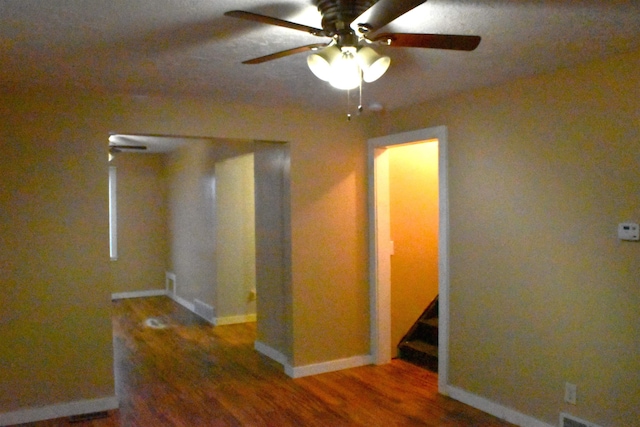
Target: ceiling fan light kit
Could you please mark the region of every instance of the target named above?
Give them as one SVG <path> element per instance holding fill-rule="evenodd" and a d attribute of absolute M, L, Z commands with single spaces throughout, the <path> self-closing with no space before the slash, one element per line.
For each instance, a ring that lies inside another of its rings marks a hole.
<path fill-rule="evenodd" d="M 359 49 L 353 46 L 344 46 L 339 48 L 335 45 L 331 45 L 308 57 L 307 62 L 310 69 L 319 79 L 329 82 L 332 86 L 339 89 L 348 90 L 358 87 L 363 79 L 366 82 L 373 82 L 382 76 L 389 67 L 390 61 L 389 56 L 381 56 L 371 48 L 366 46 Z"/>
<path fill-rule="evenodd" d="M 389 56 L 382 56 L 370 47 L 366 46 L 360 49 L 357 53 L 358 60 L 361 68 L 363 71 L 363 80 L 368 83 L 375 81 L 381 77 L 387 70 L 390 64 L 391 60 Z"/>
<path fill-rule="evenodd" d="M 341 55 L 340 49 L 336 46 L 332 45 L 321 50 L 307 57 L 307 63 L 311 71 L 320 79 L 327 82 L 331 79 L 332 73 L 332 65 L 337 57 Z"/>
<path fill-rule="evenodd" d="M 354 89 L 360 85 L 361 77 L 361 73 L 356 56 L 356 47 L 341 47 L 341 54 L 335 59 L 331 65 L 331 74 L 329 82 L 334 88 L 345 90 Z"/>

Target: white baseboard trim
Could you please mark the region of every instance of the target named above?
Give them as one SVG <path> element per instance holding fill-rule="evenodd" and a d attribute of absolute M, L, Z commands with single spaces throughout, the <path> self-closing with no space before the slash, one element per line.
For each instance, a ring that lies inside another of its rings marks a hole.
<path fill-rule="evenodd" d="M 5 413 L 0 413 L 0 425 L 5 426 L 10 425 L 30 423 L 57 418 L 66 417 L 110 410 L 119 408 L 119 404 L 116 396 L 102 398 L 76 401 L 36 408 L 31 408 Z"/>
<path fill-rule="evenodd" d="M 259 341 L 255 341 L 254 346 L 255 350 L 281 364 L 285 367 L 289 365 L 288 358 L 283 354 L 269 346 Z"/>
<path fill-rule="evenodd" d="M 247 314 L 249 315 L 228 316 L 224 317 L 220 317 L 214 318 L 213 324 L 218 326 L 222 325 L 226 325 L 242 323 L 255 322 L 257 318 L 256 314 Z"/>
<path fill-rule="evenodd" d="M 363 356 L 358 356 L 326 362 L 298 367 L 291 366 L 288 358 L 280 352 L 265 344 L 259 341 L 254 341 L 254 348 L 262 354 L 283 365 L 285 373 L 290 377 L 295 378 L 300 378 L 306 376 L 314 375 L 362 366 L 372 364 L 374 359 L 369 355 Z"/>
<path fill-rule="evenodd" d="M 161 296 L 167 295 L 166 290 L 162 289 L 156 289 L 152 290 L 148 290 L 128 292 L 112 293 L 111 298 L 113 300 L 123 299 L 144 297 Z"/>
<path fill-rule="evenodd" d="M 194 304 L 177 295 L 173 294 L 174 295 L 168 294 L 169 297 L 176 302 L 195 314 L 195 309 Z"/>
<path fill-rule="evenodd" d="M 487 399 L 453 386 L 447 386 L 447 392 L 448 396 L 454 399 L 513 424 L 522 427 L 555 427 L 537 419 L 501 405 Z"/>
<path fill-rule="evenodd" d="M 200 318 L 215 326 L 215 319 L 208 319 L 200 314 L 196 312 L 195 305 L 194 303 L 190 302 L 183 298 L 175 294 L 168 293 L 167 296 L 177 303 L 179 304 Z"/>
<path fill-rule="evenodd" d="M 361 356 L 357 356 L 309 365 L 294 367 L 285 365 L 285 373 L 293 378 L 298 378 L 330 372 L 346 369 L 369 365 L 374 363 L 374 358 L 370 355 L 363 355 Z"/>

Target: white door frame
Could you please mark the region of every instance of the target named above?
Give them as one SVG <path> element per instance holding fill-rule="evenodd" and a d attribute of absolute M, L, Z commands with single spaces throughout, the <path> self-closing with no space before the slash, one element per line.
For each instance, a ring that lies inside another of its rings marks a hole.
<path fill-rule="evenodd" d="M 438 139 L 439 206 L 438 261 L 439 275 L 439 335 L 438 358 L 438 387 L 440 393 L 447 394 L 449 350 L 449 256 L 448 252 L 449 234 L 448 171 L 447 130 L 445 126 L 440 126 L 375 138 L 368 140 L 368 202 L 369 224 L 369 271 L 370 293 L 370 325 L 371 355 L 375 364 L 389 363 L 391 359 L 390 330 L 390 257 L 389 190 L 388 159 L 385 149 L 391 146 Z"/>

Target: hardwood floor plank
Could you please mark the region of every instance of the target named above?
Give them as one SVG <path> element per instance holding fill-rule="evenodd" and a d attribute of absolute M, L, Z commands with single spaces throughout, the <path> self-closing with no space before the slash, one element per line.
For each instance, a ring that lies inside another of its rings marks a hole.
<path fill-rule="evenodd" d="M 139 427 L 162 426 L 188 427 L 199 426 L 311 426 L 333 427 L 348 426 L 505 427 L 511 425 L 437 393 L 437 375 L 400 360 L 381 366 L 367 366 L 296 379 L 287 378 L 280 365 L 254 350 L 256 331 L 254 323 L 213 327 L 164 296 L 115 301 L 113 314 L 116 392 L 120 400 L 120 409 L 108 412 L 110 417 L 71 424 L 67 418 L 28 424 L 22 427 Z"/>

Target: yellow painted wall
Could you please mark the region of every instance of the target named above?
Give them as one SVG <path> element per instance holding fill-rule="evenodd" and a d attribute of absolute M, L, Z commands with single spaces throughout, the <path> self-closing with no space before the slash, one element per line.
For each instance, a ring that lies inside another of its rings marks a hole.
<path fill-rule="evenodd" d="M 217 280 L 216 317 L 242 316 L 256 314 L 255 298 L 251 297 L 251 291 L 256 289 L 256 245 L 254 189 L 254 155 L 252 153 L 226 159 L 215 164 L 216 183 L 217 232 L 216 234 Z"/>
<path fill-rule="evenodd" d="M 113 111 L 118 113 L 108 125 L 123 132 L 189 135 L 208 135 L 228 139 L 253 139 L 263 141 L 288 141 L 290 150 L 291 264 L 291 287 L 286 316 L 293 322 L 273 328 L 284 328 L 276 334 L 290 333 L 292 338 L 283 343 L 285 348 L 275 348 L 289 358 L 292 365 L 297 366 L 369 354 L 369 306 L 367 273 L 366 154 L 364 121 L 346 121 L 342 115 L 331 112 L 311 112 L 296 108 L 286 109 L 230 104 L 221 105 L 203 100 L 166 100 L 150 98 L 146 101 L 123 99 L 113 99 Z"/>
<path fill-rule="evenodd" d="M 119 153 L 109 164 L 117 168 L 118 252 L 118 259 L 110 263 L 113 276 L 112 293 L 165 289 L 165 273 L 167 269 L 169 257 L 168 250 L 167 206 L 166 183 L 164 177 L 164 154 L 143 154 Z"/>
<path fill-rule="evenodd" d="M 450 216 L 450 380 L 453 385 L 553 425 L 557 423 L 559 411 L 566 411 L 599 425 L 640 427 L 640 321 L 640 244 L 619 241 L 616 235 L 617 223 L 631 220 L 640 223 L 640 156 L 640 51 L 551 74 L 517 81 L 394 112 L 375 131 L 381 135 L 445 124 L 448 129 Z M 563 403 L 565 381 L 577 384 L 578 402 L 576 406 Z"/>
<path fill-rule="evenodd" d="M 367 275 L 366 149 L 365 139 L 357 128 L 362 122 L 346 122 L 342 116 L 323 119 L 321 116 L 311 120 L 291 145 L 291 199 L 293 335 L 292 366 L 299 366 L 350 357 L 369 354 L 369 289 Z"/>
<path fill-rule="evenodd" d="M 0 252 L 2 256 L 0 306 L 0 412 L 114 395 L 111 321 L 111 283 L 108 249 L 107 149 L 105 139 L 109 132 L 211 136 L 223 138 L 289 141 L 291 157 L 291 289 L 287 290 L 286 324 L 271 324 L 270 336 L 289 335 L 278 349 L 296 366 L 368 354 L 369 343 L 366 224 L 365 136 L 361 121 L 348 122 L 339 114 L 232 104 L 218 105 L 215 101 L 94 96 L 63 93 L 0 95 L 2 141 L 0 207 Z"/>
<path fill-rule="evenodd" d="M 109 257 L 108 240 L 108 205 L 107 132 L 93 126 L 91 110 L 78 100 L 22 97 L 0 97 L 0 225 L 0 387 L 0 413 L 64 402 L 114 396 Z"/>
<path fill-rule="evenodd" d="M 390 220 L 391 239 L 394 243 L 394 253 L 391 257 L 391 337 L 392 355 L 397 353 L 397 345 L 403 337 L 438 293 L 438 141 L 392 147 L 388 149 L 389 166 Z"/>

